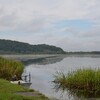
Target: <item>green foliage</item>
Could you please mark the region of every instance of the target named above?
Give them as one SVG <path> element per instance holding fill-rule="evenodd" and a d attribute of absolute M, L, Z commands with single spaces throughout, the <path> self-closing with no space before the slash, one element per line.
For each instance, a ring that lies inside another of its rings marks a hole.
<path fill-rule="evenodd" d="M 97 96 L 95 95 L 100 95 L 100 69 L 79 69 L 76 71 L 74 71 L 68 74 L 61 73 L 57 73 L 55 76 L 55 80 L 54 81 L 56 88 L 56 89 L 60 89 L 64 90 L 68 89 L 66 90 L 74 91 L 74 90 L 79 94 L 78 90 L 79 91 L 83 92 L 84 90 L 84 93 L 89 93 L 89 95 L 91 94 Z"/>
<path fill-rule="evenodd" d="M 5 79 L 10 80 L 13 75 L 16 75 L 19 80 L 20 78 L 24 68 L 23 64 L 20 62 L 12 60 L 10 60 L 0 57 L 0 78 L 4 78 Z"/>
<path fill-rule="evenodd" d="M 27 43 L 20 42 L 8 40 L 4 40 L 0 39 L 0 53 L 3 54 L 43 54 L 41 53 L 46 54 L 60 54 L 65 53 L 61 48 L 57 47 L 44 44 L 38 45 L 31 45 Z"/>

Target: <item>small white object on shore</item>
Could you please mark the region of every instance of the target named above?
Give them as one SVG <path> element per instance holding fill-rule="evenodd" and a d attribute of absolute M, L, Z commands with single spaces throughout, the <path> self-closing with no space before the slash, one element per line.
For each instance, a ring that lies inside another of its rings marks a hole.
<path fill-rule="evenodd" d="M 11 83 L 16 84 L 22 85 L 27 87 L 28 86 L 29 87 L 32 83 L 31 82 L 27 82 L 22 80 L 17 80 L 19 81 L 10 81 Z"/>

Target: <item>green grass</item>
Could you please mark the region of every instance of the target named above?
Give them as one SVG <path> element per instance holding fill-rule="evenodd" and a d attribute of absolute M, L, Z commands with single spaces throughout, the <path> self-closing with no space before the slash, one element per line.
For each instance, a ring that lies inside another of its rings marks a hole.
<path fill-rule="evenodd" d="M 50 100 L 48 99 L 40 96 L 30 97 L 25 97 L 18 95 L 13 95 L 10 93 L 0 93 L 0 100 Z"/>
<path fill-rule="evenodd" d="M 0 94 L 2 92 L 9 93 L 7 92 L 12 93 L 19 91 L 28 91 L 28 89 L 21 86 L 20 85 L 12 84 L 10 82 L 3 79 L 0 79 Z"/>
<path fill-rule="evenodd" d="M 20 78 L 24 68 L 24 66 L 21 62 L 7 59 L 5 58 L 0 57 L 0 78 L 4 78 L 5 79 L 10 80 L 12 76 L 16 75 L 19 80 Z"/>
<path fill-rule="evenodd" d="M 78 69 L 78 70 L 71 72 L 67 74 L 57 72 L 57 75 L 56 73 L 54 81 L 55 84 L 55 88 L 58 89 L 66 90 L 66 89 L 71 91 L 73 92 L 77 92 L 78 95 L 79 93 L 79 91 L 86 93 L 88 93 L 89 95 L 91 94 L 95 96 L 100 95 L 100 69 Z M 86 95 L 88 94 L 84 94 Z"/>
<path fill-rule="evenodd" d="M 19 85 L 11 84 L 10 82 L 3 79 L 0 79 L 0 100 L 50 100 L 48 98 L 41 94 L 33 90 L 33 91 L 27 88 L 23 87 Z M 37 95 L 32 97 L 27 97 L 19 95 L 15 95 L 16 92 L 30 92 L 31 91 L 37 93 Z"/>

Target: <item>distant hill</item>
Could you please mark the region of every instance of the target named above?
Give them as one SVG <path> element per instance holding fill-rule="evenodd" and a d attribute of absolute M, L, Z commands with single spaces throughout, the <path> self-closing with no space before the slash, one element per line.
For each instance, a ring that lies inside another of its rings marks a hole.
<path fill-rule="evenodd" d="M 15 41 L 8 40 L 0 39 L 0 54 L 61 54 L 65 53 L 61 48 L 54 46 L 44 44 L 34 45 L 33 45 L 26 43 Z"/>

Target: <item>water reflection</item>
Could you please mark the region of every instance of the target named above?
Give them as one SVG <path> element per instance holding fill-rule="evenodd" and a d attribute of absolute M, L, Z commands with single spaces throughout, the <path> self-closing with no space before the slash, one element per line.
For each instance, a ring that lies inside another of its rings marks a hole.
<path fill-rule="evenodd" d="M 56 90 L 56 92 L 62 91 L 62 95 L 63 95 L 63 93 L 65 93 L 66 92 L 66 97 L 68 95 L 68 97 L 70 98 L 70 97 L 73 97 L 74 98 L 74 100 L 96 100 L 100 98 L 100 92 L 97 93 L 96 91 L 83 91 L 83 90 L 77 90 L 77 89 L 68 89 L 68 88 L 65 89 L 64 87 L 61 87 L 59 86 L 59 89 L 58 89 L 58 86 L 55 86 L 55 88 L 54 88 Z M 66 92 L 67 91 L 67 92 Z"/>
<path fill-rule="evenodd" d="M 21 62 L 25 64 L 26 66 L 29 65 L 33 64 L 44 65 L 56 63 L 61 61 L 65 58 L 64 57 L 60 57 L 57 56 L 53 57 L 48 57 L 42 58 L 32 59 L 22 60 Z"/>

